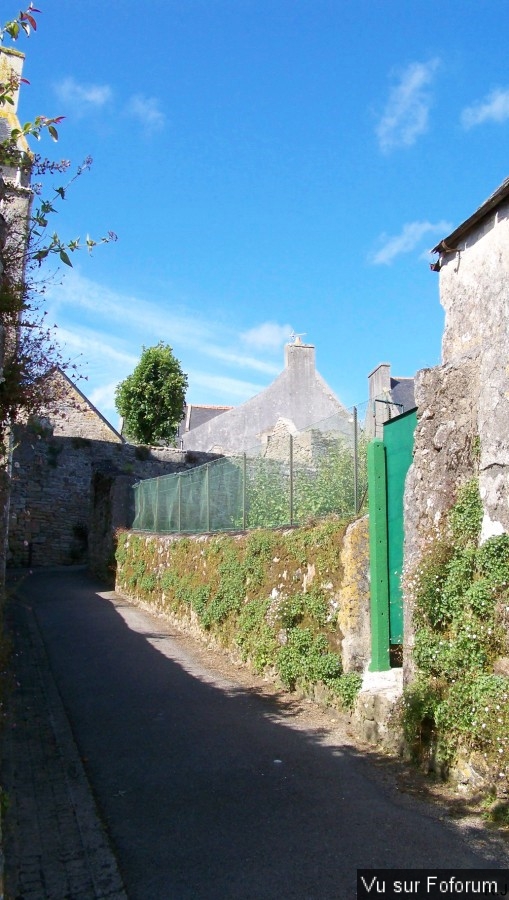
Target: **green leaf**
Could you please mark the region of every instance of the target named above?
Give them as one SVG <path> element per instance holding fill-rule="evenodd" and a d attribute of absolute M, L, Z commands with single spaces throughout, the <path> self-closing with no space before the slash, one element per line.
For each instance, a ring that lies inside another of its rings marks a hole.
<path fill-rule="evenodd" d="M 20 27 L 16 21 L 14 21 L 7 24 L 5 28 L 6 31 L 13 40 L 16 40 L 19 34 Z"/>
<path fill-rule="evenodd" d="M 59 255 L 62 262 L 70 267 L 72 267 L 72 262 L 71 262 L 69 257 L 65 250 L 61 249 Z"/>

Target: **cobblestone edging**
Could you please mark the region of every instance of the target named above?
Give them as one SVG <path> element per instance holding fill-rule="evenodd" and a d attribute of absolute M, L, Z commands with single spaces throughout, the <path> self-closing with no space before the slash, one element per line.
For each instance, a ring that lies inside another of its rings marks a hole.
<path fill-rule="evenodd" d="M 15 681 L 8 703 L 2 750 L 2 787 L 8 799 L 3 817 L 3 840 L 5 893 L 7 897 L 21 897 L 28 900 L 127 900 L 121 877 L 93 798 L 88 780 L 59 694 L 52 675 L 34 612 L 20 599 L 12 598 L 6 611 L 6 624 L 12 639 L 12 667 Z"/>

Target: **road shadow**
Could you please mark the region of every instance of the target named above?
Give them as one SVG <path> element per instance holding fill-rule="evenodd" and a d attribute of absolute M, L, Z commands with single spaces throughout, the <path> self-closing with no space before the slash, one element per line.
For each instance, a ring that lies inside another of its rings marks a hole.
<path fill-rule="evenodd" d="M 118 597 L 103 595 L 106 587 L 82 570 L 40 571 L 18 580 L 12 604 L 23 604 L 36 618 L 54 676 L 99 807 L 108 830 L 130 898 L 274 900 L 281 897 L 319 900 L 355 898 L 356 868 L 500 868 L 509 865 L 502 836 L 476 824 L 459 827 L 454 819 L 468 811 L 468 799 L 429 804 L 432 786 L 407 766 L 371 750 L 335 741 L 326 727 L 302 728 L 299 718 L 300 701 L 287 694 L 269 695 L 208 672 L 181 646 L 171 627 L 145 623 L 142 634 L 127 625 L 124 616 L 136 609 Z"/>

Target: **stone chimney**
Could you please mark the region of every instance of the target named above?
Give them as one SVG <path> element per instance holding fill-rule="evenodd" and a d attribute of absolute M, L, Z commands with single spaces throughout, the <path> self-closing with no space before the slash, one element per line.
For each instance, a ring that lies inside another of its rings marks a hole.
<path fill-rule="evenodd" d="M 303 373 L 305 372 L 307 376 L 315 374 L 315 346 L 310 344 L 305 344 L 301 342 L 298 335 L 294 343 L 285 344 L 285 369 L 298 370 Z"/>
<path fill-rule="evenodd" d="M 386 404 L 391 398 L 391 364 L 383 361 L 368 374 L 369 398 L 369 408 L 366 417 L 366 423 L 365 427 L 367 435 L 371 438 L 383 438 L 383 423 L 391 417 L 389 413 L 390 407 Z"/>

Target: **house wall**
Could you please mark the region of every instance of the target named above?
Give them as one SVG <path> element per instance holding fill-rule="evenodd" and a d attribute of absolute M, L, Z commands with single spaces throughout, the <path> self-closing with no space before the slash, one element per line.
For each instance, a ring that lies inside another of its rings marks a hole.
<path fill-rule="evenodd" d="M 54 436 L 81 437 L 94 440 L 118 443 L 122 442 L 121 436 L 101 414 L 97 411 L 83 394 L 58 368 L 48 376 L 47 395 L 54 397 L 53 401 L 39 411 L 39 420 L 47 420 L 52 430 Z"/>
<path fill-rule="evenodd" d="M 183 437 L 183 448 L 189 449 L 227 453 L 248 451 L 264 441 L 279 419 L 284 417 L 298 432 L 329 417 L 337 416 L 346 434 L 352 432 L 348 412 L 339 401 L 315 368 L 315 346 L 294 343 L 285 347 L 285 369 L 269 387 L 253 398 L 187 433 Z"/>
<path fill-rule="evenodd" d="M 427 541 L 455 500 L 459 486 L 479 472 L 480 491 L 484 510 L 482 538 L 509 531 L 509 374 L 507 344 L 509 325 L 509 204 L 504 202 L 461 240 L 457 251 L 442 255 L 440 275 L 440 299 L 445 311 L 445 327 L 442 345 L 442 365 L 417 373 L 415 387 L 418 421 L 415 433 L 414 460 L 407 477 L 405 493 L 405 573 L 410 573 L 415 566 Z M 411 591 L 405 597 L 405 667 L 408 678 L 412 672 L 413 616 Z"/>
<path fill-rule="evenodd" d="M 480 489 L 484 507 L 483 538 L 509 531 L 509 377 L 508 354 L 509 319 L 509 201 L 505 201 L 460 243 L 459 253 L 448 254 L 443 261 L 440 276 L 440 298 L 445 311 L 445 328 L 442 347 L 442 360 L 445 365 L 464 365 L 463 360 L 472 359 L 479 395 L 476 403 L 477 431 L 480 442 Z"/>

